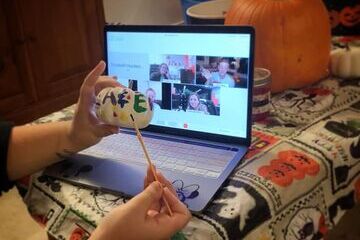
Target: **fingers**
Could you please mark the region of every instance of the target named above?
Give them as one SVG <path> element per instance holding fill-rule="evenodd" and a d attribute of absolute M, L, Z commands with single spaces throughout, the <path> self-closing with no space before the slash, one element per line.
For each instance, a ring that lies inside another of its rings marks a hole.
<path fill-rule="evenodd" d="M 93 87 L 101 74 L 104 72 L 106 66 L 105 62 L 101 60 L 96 66 L 87 76 L 84 81 L 83 86 L 84 87 Z"/>
<path fill-rule="evenodd" d="M 120 129 L 119 127 L 106 124 L 97 124 L 96 133 L 95 133 L 97 137 L 103 137 L 108 136 L 110 135 L 119 133 Z"/>
<path fill-rule="evenodd" d="M 148 216 L 150 211 L 150 214 L 152 213 L 151 212 L 155 212 L 159 213 L 161 209 L 162 205 L 163 204 L 159 201 L 155 201 L 151 206 L 148 212 Z M 156 215 L 154 214 L 152 214 L 152 215 Z"/>
<path fill-rule="evenodd" d="M 160 212 L 152 209 L 150 209 L 147 214 L 149 217 L 153 217 L 157 215 L 157 214 Z"/>
<path fill-rule="evenodd" d="M 153 176 L 150 170 L 149 165 L 147 168 L 147 172 L 145 177 L 144 180 L 144 189 L 152 182 L 155 180 L 152 180 Z"/>
<path fill-rule="evenodd" d="M 106 66 L 104 61 L 100 61 L 96 67 L 88 74 L 83 83 L 80 90 L 79 108 L 82 110 L 89 111 L 91 108 L 94 100 L 94 87 L 96 82 L 99 77 L 103 72 L 105 70 L 105 66 Z"/>
<path fill-rule="evenodd" d="M 163 184 L 162 185 L 166 187 L 176 196 L 177 196 L 177 194 L 171 182 L 167 180 L 161 172 L 157 170 L 156 169 L 155 165 L 153 165 L 155 171 L 157 175 L 158 181 Z M 155 181 L 155 179 L 150 167 L 148 167 L 147 170 L 147 174 L 145 178 L 144 179 L 144 188 L 146 188 L 151 182 Z"/>
<path fill-rule="evenodd" d="M 103 89 L 109 87 L 125 87 L 117 81 L 116 82 L 116 77 L 104 76 L 100 76 L 96 82 L 95 85 L 95 95 L 96 95 Z"/>
<path fill-rule="evenodd" d="M 155 181 L 156 181 L 149 165 L 147 169 L 147 174 L 144 179 L 144 189 L 150 184 Z M 165 180 L 166 181 L 169 183 L 160 172 L 157 171 L 155 165 L 152 165 L 157 175 L 158 180 L 162 185 L 163 186 L 167 186 L 167 184 L 165 184 Z M 159 201 L 159 202 L 154 203 L 151 208 L 152 209 L 157 211 L 158 212 L 159 212 L 161 208 L 164 204 L 163 201 Z M 175 194 L 177 193 L 174 190 Z M 160 173 L 161 175 L 158 174 Z"/>
<path fill-rule="evenodd" d="M 157 170 L 156 169 L 155 165 L 153 165 L 155 171 L 157 175 L 158 180 L 163 186 L 168 188 L 176 197 L 177 195 L 177 194 L 171 182 L 167 180 L 161 172 Z M 147 170 L 147 174 L 144 179 L 144 188 L 146 188 L 151 182 L 155 181 L 155 179 L 150 167 L 148 167 Z"/>
<path fill-rule="evenodd" d="M 185 205 L 173 194 L 171 192 L 166 186 L 164 189 L 164 193 L 163 193 L 167 200 L 171 209 L 172 209 L 174 213 L 178 213 L 184 215 L 188 218 L 192 217 L 189 211 Z"/>
<path fill-rule="evenodd" d="M 144 188 L 145 188 L 151 183 L 154 181 L 156 181 L 156 179 L 155 179 L 152 171 L 149 165 L 147 168 L 147 173 L 144 179 Z M 152 166 L 155 172 L 157 172 L 156 167 L 156 166 L 152 164 Z"/>
<path fill-rule="evenodd" d="M 129 207 L 142 214 L 146 217 L 149 210 L 154 202 L 159 202 L 161 198 L 162 194 L 162 190 L 161 186 L 159 182 L 152 182 L 146 189 L 128 202 Z"/>
<path fill-rule="evenodd" d="M 166 187 L 176 196 L 177 196 L 177 194 L 174 188 L 173 187 L 172 183 L 165 178 L 163 174 L 159 171 L 156 171 L 158 179 L 158 181 L 164 185 Z"/>
<path fill-rule="evenodd" d="M 146 184 L 149 184 L 154 181 L 155 181 L 155 178 L 152 171 L 150 166 L 148 166 L 147 169 L 147 179 L 148 183 Z M 154 165 L 152 165 L 153 168 L 156 173 L 156 166 Z"/>
<path fill-rule="evenodd" d="M 154 216 L 155 221 L 167 227 L 164 227 L 164 231 L 171 233 L 173 233 L 183 228 L 189 221 L 191 217 L 191 214 L 184 204 L 179 201 L 171 192 L 168 188 L 164 188 L 164 189 L 163 193 L 167 200 L 169 204 L 169 205 L 173 212 L 173 216 L 169 216 L 165 208 L 163 207 L 160 212 L 160 213 Z"/>

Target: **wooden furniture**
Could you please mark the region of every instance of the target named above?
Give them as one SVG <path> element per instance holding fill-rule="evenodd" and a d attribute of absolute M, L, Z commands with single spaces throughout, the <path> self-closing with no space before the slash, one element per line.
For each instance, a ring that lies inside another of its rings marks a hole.
<path fill-rule="evenodd" d="M 105 23 L 102 0 L 81 0 L 73 1 L 55 0 L 51 1 L 29 0 L 0 0 L 0 118 L 13 121 L 17 124 L 28 122 L 76 102 L 81 84 L 85 76 L 98 61 L 103 58 L 103 27 Z"/>

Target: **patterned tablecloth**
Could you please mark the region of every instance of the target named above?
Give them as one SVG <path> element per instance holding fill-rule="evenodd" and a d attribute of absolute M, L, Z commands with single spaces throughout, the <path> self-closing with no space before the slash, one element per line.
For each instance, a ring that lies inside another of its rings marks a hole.
<path fill-rule="evenodd" d="M 252 239 L 321 239 L 324 234 L 338 222 L 345 212 L 360 201 L 360 79 L 346 80 L 328 78 L 315 85 L 299 90 L 291 90 L 272 96 L 272 115 L 264 122 L 255 124 L 252 131 L 253 137 L 251 149 L 244 160 L 226 182 L 223 188 L 219 190 L 215 198 L 202 214 L 194 214 L 191 221 L 182 232 L 176 235 L 175 239 L 237 239 L 241 238 Z M 45 226 L 48 232 L 57 239 L 82 239 L 89 235 L 104 216 L 115 207 L 128 201 L 123 197 L 79 187 L 38 174 L 33 175 L 25 201 L 33 218 Z M 38 123 L 70 119 L 73 113 L 73 106 L 36 121 Z M 184 186 L 176 190 L 191 197 L 191 189 Z"/>

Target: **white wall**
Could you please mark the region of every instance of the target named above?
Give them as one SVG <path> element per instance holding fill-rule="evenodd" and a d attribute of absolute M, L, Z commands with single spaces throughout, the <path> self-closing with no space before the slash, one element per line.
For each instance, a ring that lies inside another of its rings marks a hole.
<path fill-rule="evenodd" d="M 106 22 L 111 23 L 117 22 L 123 24 L 142 24 L 146 25 L 153 24 L 181 24 L 183 20 L 182 14 L 182 10 L 180 0 L 103 0 L 104 5 L 105 15 Z"/>

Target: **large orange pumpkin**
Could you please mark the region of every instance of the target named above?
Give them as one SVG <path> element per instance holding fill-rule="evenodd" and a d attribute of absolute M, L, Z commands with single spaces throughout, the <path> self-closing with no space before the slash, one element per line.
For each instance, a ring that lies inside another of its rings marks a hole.
<path fill-rule="evenodd" d="M 255 27 L 256 36 L 255 53 L 255 66 L 267 68 L 272 71 L 272 83 L 271 88 L 272 92 L 278 92 L 290 88 L 299 88 L 317 81 L 324 77 L 328 74 L 328 70 L 331 36 L 328 12 L 323 4 L 322 0 L 234 0 L 226 16 L 225 25 L 250 25 Z"/>

